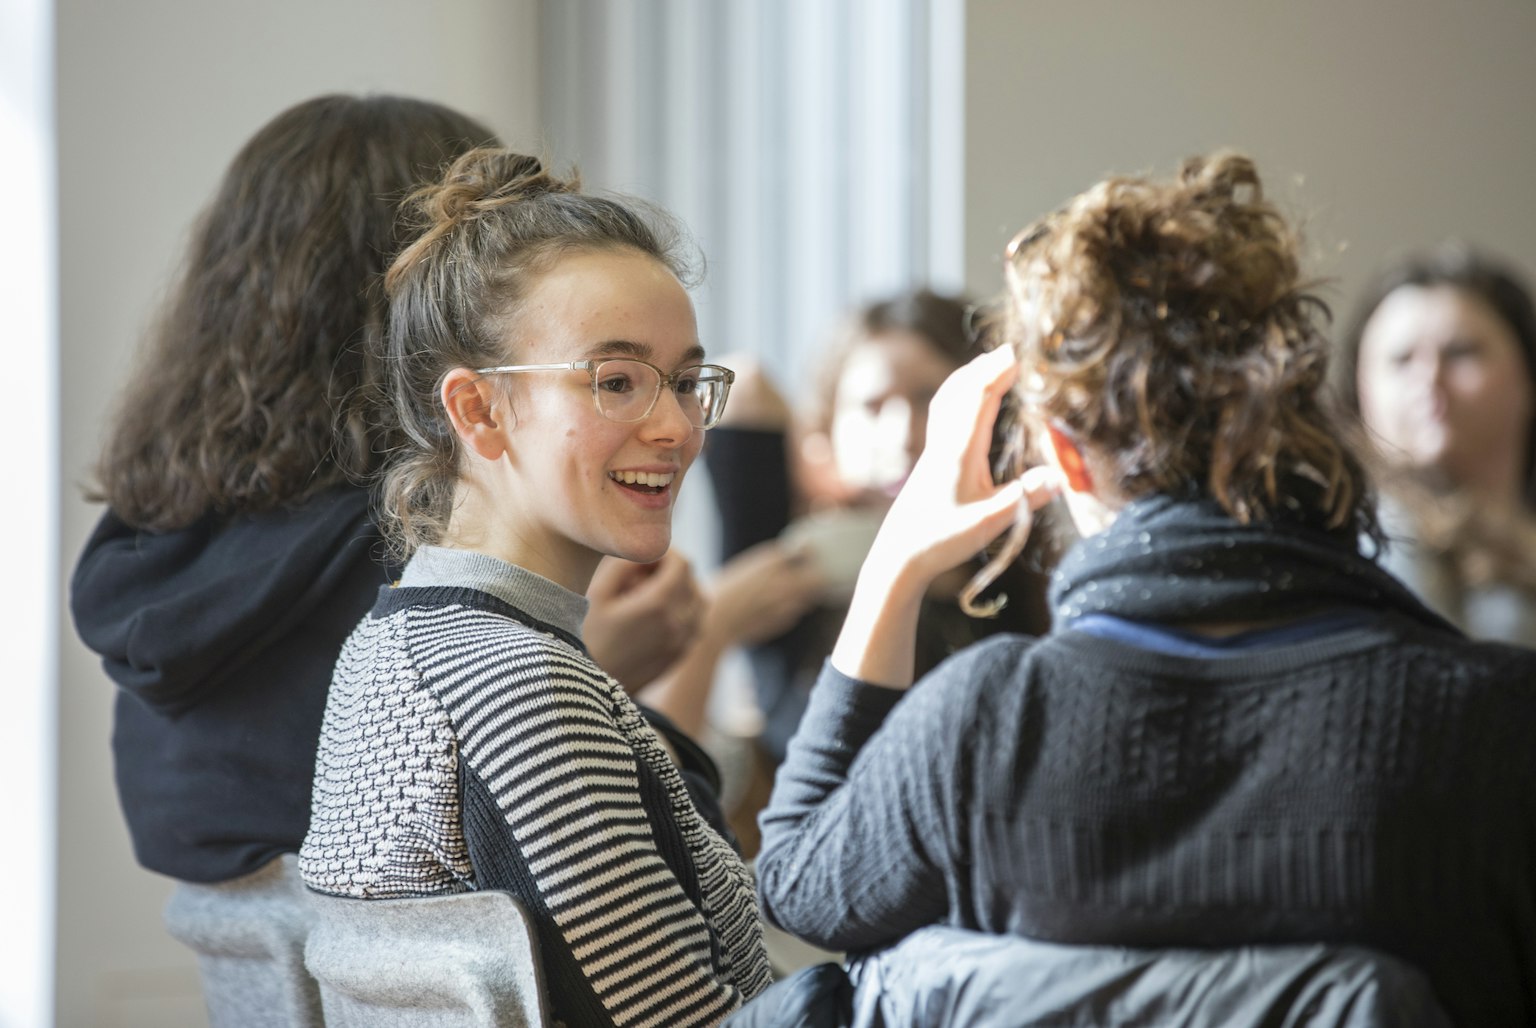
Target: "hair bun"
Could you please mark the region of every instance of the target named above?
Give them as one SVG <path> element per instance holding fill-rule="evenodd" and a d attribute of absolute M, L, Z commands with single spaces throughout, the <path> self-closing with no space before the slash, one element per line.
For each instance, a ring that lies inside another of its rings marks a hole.
<path fill-rule="evenodd" d="M 1234 199 L 1239 188 L 1248 187 L 1252 192 L 1241 201 L 1246 203 L 1262 201 L 1262 188 L 1255 163 L 1246 155 L 1232 151 L 1219 151 L 1211 155 L 1191 157 L 1182 164 L 1179 179 L 1199 193 L 1229 200 Z"/>
<path fill-rule="evenodd" d="M 478 148 L 465 153 L 451 164 L 440 181 L 419 191 L 414 197 L 429 229 L 448 230 L 487 211 L 543 194 L 573 192 L 578 186 L 578 182 L 559 179 L 550 174 L 538 158 L 500 148 Z"/>
<path fill-rule="evenodd" d="M 447 169 L 439 181 L 416 190 L 406 201 L 408 215 L 413 219 L 419 237 L 400 254 L 385 276 L 385 290 L 392 294 L 402 276 L 419 263 L 433 261 L 454 236 L 472 227 L 480 218 L 500 208 L 545 195 L 578 192 L 580 185 L 578 177 L 563 179 L 552 175 L 538 158 L 497 147 L 480 147 L 461 154 Z"/>

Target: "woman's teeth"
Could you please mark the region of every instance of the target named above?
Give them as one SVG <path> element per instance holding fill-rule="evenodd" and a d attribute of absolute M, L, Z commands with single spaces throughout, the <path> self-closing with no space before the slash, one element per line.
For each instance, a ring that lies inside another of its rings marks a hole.
<path fill-rule="evenodd" d="M 622 484 L 646 486 L 652 488 L 668 487 L 675 477 L 675 473 L 652 473 L 628 471 L 613 471 L 608 473 L 611 479 Z"/>

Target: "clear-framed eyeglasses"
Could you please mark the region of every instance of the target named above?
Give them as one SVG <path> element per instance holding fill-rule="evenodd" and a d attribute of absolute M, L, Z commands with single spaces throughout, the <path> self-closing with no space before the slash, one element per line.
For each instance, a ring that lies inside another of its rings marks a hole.
<path fill-rule="evenodd" d="M 663 387 L 670 387 L 679 406 L 691 424 L 698 429 L 710 429 L 720 420 L 735 373 L 725 367 L 707 364 L 693 365 L 668 374 L 646 362 L 628 357 L 599 360 L 579 360 L 570 362 L 500 366 L 476 369 L 476 373 L 483 375 L 562 370 L 588 371 L 596 409 L 607 419 L 624 423 L 641 421 L 651 415 Z"/>

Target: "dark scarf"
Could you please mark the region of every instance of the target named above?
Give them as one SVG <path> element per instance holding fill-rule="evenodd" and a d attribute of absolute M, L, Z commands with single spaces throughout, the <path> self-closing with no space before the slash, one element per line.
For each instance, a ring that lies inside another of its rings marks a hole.
<path fill-rule="evenodd" d="M 1188 500 L 1157 494 L 1126 505 L 1107 529 L 1074 545 L 1052 576 L 1049 595 L 1058 626 L 1088 613 L 1102 613 L 1153 624 L 1250 621 L 1295 617 L 1343 606 L 1397 611 L 1434 628 L 1458 634 L 1458 630 L 1423 605 L 1404 585 L 1360 552 L 1353 537 L 1327 531 L 1296 517 L 1241 525 L 1209 498 Z"/>

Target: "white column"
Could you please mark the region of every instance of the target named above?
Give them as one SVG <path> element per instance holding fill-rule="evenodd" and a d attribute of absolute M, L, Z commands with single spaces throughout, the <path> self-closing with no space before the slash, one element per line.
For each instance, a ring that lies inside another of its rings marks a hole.
<path fill-rule="evenodd" d="M 0 294 L 7 317 L 7 400 L 1 405 L 7 456 L 9 598 L 0 607 L 11 664 L 4 717 L 0 717 L 0 781 L 6 782 L 6 844 L 0 847 L 0 880 L 7 883 L 4 943 L 0 945 L 0 1025 L 43 1025 L 53 1023 L 54 931 L 56 822 L 55 805 L 59 614 L 58 513 L 59 509 L 58 434 L 57 218 L 51 0 L 12 0 L 0 6 L 0 154 L 0 194 L 10 198 L 10 239 L 0 258 Z"/>

